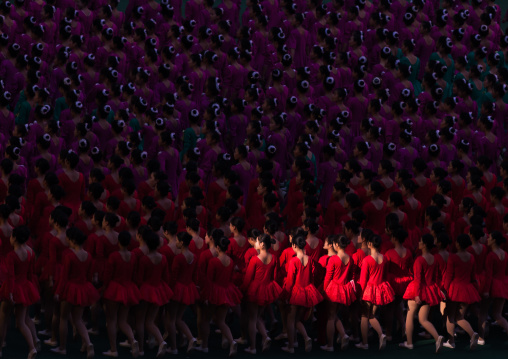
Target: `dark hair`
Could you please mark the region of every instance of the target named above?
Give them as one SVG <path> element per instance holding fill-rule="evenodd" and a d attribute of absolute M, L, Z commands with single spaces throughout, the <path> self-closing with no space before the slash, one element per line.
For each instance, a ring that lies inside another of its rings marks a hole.
<path fill-rule="evenodd" d="M 472 242 L 470 236 L 466 234 L 461 234 L 459 235 L 458 236 L 456 242 L 462 250 L 464 250 L 472 244 Z"/>
<path fill-rule="evenodd" d="M 131 236 L 130 232 L 126 231 L 121 231 L 118 235 L 118 243 L 123 247 L 128 247 L 129 245 L 131 240 Z"/>
<path fill-rule="evenodd" d="M 80 246 L 82 246 L 86 239 L 87 238 L 81 230 L 76 227 L 70 227 L 70 228 L 66 230 L 66 237 L 71 241 Z"/>
<path fill-rule="evenodd" d="M 424 234 L 421 239 L 425 246 L 428 251 L 432 250 L 435 246 L 434 241 L 434 237 L 430 234 Z"/>
<path fill-rule="evenodd" d="M 336 235 L 338 236 L 333 236 L 333 244 L 336 244 L 339 248 L 344 249 L 352 242 L 345 236 L 343 235 Z"/>
<path fill-rule="evenodd" d="M 191 241 L 192 241 L 192 237 L 189 233 L 185 232 L 180 232 L 179 234 L 178 232 L 177 239 L 178 241 L 182 242 L 182 243 L 184 247 L 188 247 Z"/>
<path fill-rule="evenodd" d="M 382 242 L 382 240 L 380 236 L 375 234 L 374 235 L 368 238 L 367 237 L 367 242 L 372 244 L 373 247 L 378 250 L 380 249 Z"/>
<path fill-rule="evenodd" d="M 30 231 L 28 227 L 24 225 L 16 227 L 12 230 L 12 237 L 15 238 L 16 242 L 20 244 L 24 244 L 25 243 L 29 240 L 30 236 Z"/>
<path fill-rule="evenodd" d="M 491 235 L 495 242 L 497 246 L 500 246 L 506 243 L 506 239 L 501 232 L 497 231 L 493 231 L 492 230 Z"/>
<path fill-rule="evenodd" d="M 214 237 L 214 242 L 217 248 L 222 252 L 226 252 L 229 246 L 230 242 L 231 241 L 227 238 L 223 236 L 217 240 L 216 241 Z"/>
<path fill-rule="evenodd" d="M 257 239 L 260 243 L 264 244 L 266 250 L 270 249 L 272 244 L 275 244 L 276 242 L 270 235 L 266 234 L 262 234 L 258 236 Z"/>
<path fill-rule="evenodd" d="M 144 233 L 142 235 L 143 240 L 146 244 L 150 251 L 154 251 L 159 247 L 160 243 L 160 239 L 158 235 L 150 229 L 143 229 Z"/>

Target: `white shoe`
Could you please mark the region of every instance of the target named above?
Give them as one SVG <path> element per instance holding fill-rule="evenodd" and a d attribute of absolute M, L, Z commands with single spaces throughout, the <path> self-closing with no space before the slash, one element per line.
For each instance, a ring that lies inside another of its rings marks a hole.
<path fill-rule="evenodd" d="M 256 353 L 256 349 L 254 349 L 256 348 L 252 349 L 249 347 L 250 348 L 245 348 L 244 351 L 245 352 L 249 354 L 253 354 L 254 356 Z"/>
<path fill-rule="evenodd" d="M 366 350 L 368 350 L 369 346 L 368 348 L 368 344 L 364 344 L 360 342 L 360 343 L 355 344 L 355 347 L 359 349 Z"/>
<path fill-rule="evenodd" d="M 230 346 L 229 358 L 230 357 L 232 357 L 236 355 L 237 353 L 237 342 L 235 341 L 233 341 Z"/>
<path fill-rule="evenodd" d="M 269 349 L 271 345 L 271 341 L 272 341 L 270 337 L 266 337 L 264 341 L 262 343 L 262 352 L 264 352 L 268 350 L 269 350 Z"/>
<path fill-rule="evenodd" d="M 323 346 L 320 346 L 320 350 L 321 349 L 328 352 L 332 352 L 334 351 L 334 347 L 332 347 L 334 346 L 330 347 L 327 345 Z"/>
<path fill-rule="evenodd" d="M 167 346 L 166 342 L 162 342 L 159 346 L 158 351 L 156 357 L 157 358 L 162 358 L 166 352 L 167 350 Z"/>
<path fill-rule="evenodd" d="M 305 351 L 307 352 L 311 352 L 312 350 L 312 339 L 309 337 L 308 336 L 305 340 Z"/>
<path fill-rule="evenodd" d="M 436 342 L 436 353 L 439 353 L 441 350 L 443 346 L 443 342 L 444 338 L 443 336 L 439 336 Z"/>
<path fill-rule="evenodd" d="M 413 348 L 414 350 L 414 348 L 413 344 L 408 344 L 407 341 L 402 342 L 404 343 L 399 343 L 399 347 L 400 347 L 412 350 Z"/>
<path fill-rule="evenodd" d="M 349 340 L 350 340 L 349 336 L 345 335 L 340 339 L 341 349 L 343 351 L 347 349 L 349 345 Z"/>
<path fill-rule="evenodd" d="M 450 341 L 448 341 L 444 343 L 443 346 L 444 347 L 452 349 L 455 349 L 455 343 L 450 343 Z"/>
<path fill-rule="evenodd" d="M 121 347 L 125 347 L 127 348 L 131 347 L 131 346 L 128 340 L 126 340 L 124 341 L 119 343 L 120 348 Z"/>
<path fill-rule="evenodd" d="M 284 352 L 286 352 L 292 354 L 294 354 L 294 348 L 290 348 L 286 346 L 281 348 Z"/>
<path fill-rule="evenodd" d="M 379 339 L 379 350 L 383 350 L 386 346 L 387 336 L 384 334 L 382 334 Z"/>
<path fill-rule="evenodd" d="M 481 338 L 479 338 L 477 344 L 481 346 L 485 345 L 485 340 Z"/>
<path fill-rule="evenodd" d="M 474 333 L 471 338 L 470 343 L 470 349 L 472 350 L 476 349 L 476 348 L 478 344 L 479 335 L 478 333 Z"/>
<path fill-rule="evenodd" d="M 197 345 L 197 341 L 194 337 L 189 343 L 187 349 L 187 353 L 189 353 L 193 351 Z"/>

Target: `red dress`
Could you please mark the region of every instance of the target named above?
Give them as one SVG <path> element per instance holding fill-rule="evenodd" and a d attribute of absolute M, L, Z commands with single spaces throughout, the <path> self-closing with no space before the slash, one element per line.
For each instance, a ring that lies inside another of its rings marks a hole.
<path fill-rule="evenodd" d="M 59 282 L 59 278 L 62 270 L 63 264 L 63 252 L 67 250 L 68 248 L 58 237 L 52 236 L 49 243 L 49 260 L 46 266 L 42 269 L 41 280 L 46 280 L 52 277 L 55 288 Z"/>
<path fill-rule="evenodd" d="M 203 252 L 202 253 L 197 263 L 197 268 L 196 283 L 202 291 L 205 288 L 207 280 L 208 265 L 210 260 L 214 257 L 210 249 L 208 249 Z"/>
<path fill-rule="evenodd" d="M 3 300 L 10 300 L 10 293 L 12 297 L 15 304 L 21 304 L 24 306 L 29 306 L 39 301 L 40 297 L 38 289 L 34 284 L 34 275 L 35 255 L 32 250 L 27 250 L 27 257 L 23 262 L 15 251 L 11 251 L 5 258 L 6 266 L 6 279 L 0 288 L 0 298 Z"/>
<path fill-rule="evenodd" d="M 440 289 L 444 290 L 444 279 L 446 275 L 447 263 L 442 256 L 438 253 L 437 252 L 434 256 L 436 263 L 438 272 L 438 276 L 437 283 L 440 288 Z"/>
<path fill-rule="evenodd" d="M 389 261 L 388 277 L 391 285 L 394 290 L 395 294 L 399 296 L 403 296 L 409 283 L 413 280 L 413 275 L 412 271 L 413 267 L 413 258 L 409 250 L 406 250 L 406 254 L 405 257 L 401 258 L 395 249 L 389 249 L 385 254 L 386 259 Z"/>
<path fill-rule="evenodd" d="M 318 262 L 323 253 L 323 242 L 320 238 L 319 241 L 316 247 L 315 248 L 311 248 L 309 244 L 307 242 L 304 249 L 306 255 L 308 255 L 314 262 Z"/>
<path fill-rule="evenodd" d="M 476 278 L 478 285 L 478 292 L 481 294 L 489 292 L 489 288 L 486 284 L 486 277 L 485 273 L 486 267 L 486 261 L 488 249 L 484 244 L 480 244 L 482 249 L 481 253 L 479 254 L 474 250 L 473 246 L 468 246 L 467 251 L 474 257 Z"/>
<path fill-rule="evenodd" d="M 414 276 L 414 280 L 410 282 L 404 294 L 403 298 L 407 300 L 414 300 L 417 296 L 425 303 L 431 306 L 436 305 L 445 300 L 445 298 L 440 289 L 438 284 L 439 278 L 438 262 L 435 255 L 432 264 L 429 264 L 424 257 L 420 256 L 415 259 L 413 270 Z"/>
<path fill-rule="evenodd" d="M 175 254 L 170 246 L 169 246 L 165 244 L 158 249 L 158 252 L 165 256 L 168 264 L 168 268 L 171 268 L 173 263 L 174 257 L 175 259 Z"/>
<path fill-rule="evenodd" d="M 389 261 L 384 257 L 382 263 L 378 264 L 373 257 L 369 255 L 363 260 L 361 270 L 360 283 L 363 293 L 362 299 L 376 305 L 385 305 L 390 303 L 394 300 L 395 292 L 387 280 Z"/>
<path fill-rule="evenodd" d="M 139 303 L 140 293 L 138 288 L 133 281 L 133 276 L 136 260 L 135 256 L 131 254 L 129 261 L 125 261 L 118 251 L 111 254 L 108 259 L 106 266 L 103 280 L 105 289 L 103 297 L 105 299 L 120 303 L 127 306 L 135 305 Z"/>
<path fill-rule="evenodd" d="M 256 303 L 260 306 L 266 306 L 276 301 L 279 297 L 282 291 L 282 289 L 279 284 L 275 281 L 278 264 L 276 257 L 272 255 L 271 263 L 265 264 L 257 256 L 253 256 L 250 261 L 245 274 L 242 289 L 246 292 L 247 300 L 250 302 Z"/>
<path fill-rule="evenodd" d="M 356 300 L 355 289 L 354 282 L 351 281 L 353 277 L 354 265 L 351 256 L 347 264 L 343 263 L 339 256 L 335 255 L 328 260 L 326 268 L 326 273 L 323 285 L 326 297 L 330 301 L 346 305 L 348 306 Z"/>
<path fill-rule="evenodd" d="M 508 262 L 508 254 L 504 251 L 504 258 L 502 261 L 497 254 L 491 251 L 487 256 L 486 265 L 486 283 L 485 290 L 489 291 L 490 297 L 493 298 L 501 298 L 508 299 L 508 278 L 507 274 Z"/>
<path fill-rule="evenodd" d="M 119 249 L 118 243 L 112 244 L 108 238 L 104 234 L 98 238 L 96 245 L 96 260 L 95 264 L 97 273 L 99 274 L 99 278 L 101 281 L 103 280 L 104 270 L 108 259 L 111 254 L 118 251 Z"/>
<path fill-rule="evenodd" d="M 476 282 L 476 278 L 474 257 L 472 254 L 469 260 L 465 262 L 456 254 L 450 254 L 447 263 L 446 275 L 444 279 L 444 287 L 447 291 L 449 299 L 456 302 L 466 303 L 469 304 L 481 301 Z"/>
<path fill-rule="evenodd" d="M 92 263 L 92 259 L 89 253 L 87 253 L 87 257 L 83 262 L 78 258 L 73 250 L 67 248 L 62 254 L 63 266 L 55 294 L 59 295 L 61 301 L 65 301 L 73 305 L 85 307 L 90 306 L 99 300 L 100 296 L 98 292 L 92 284 L 91 281 L 93 273 Z"/>
<path fill-rule="evenodd" d="M 180 253 L 174 257 L 172 264 L 170 285 L 171 285 L 174 295 L 172 300 L 187 305 L 194 304 L 199 298 L 199 294 L 193 279 L 195 272 L 197 262 L 197 258 L 195 256 L 190 264 L 188 262 L 184 254 Z"/>
<path fill-rule="evenodd" d="M 169 286 L 169 273 L 167 261 L 164 255 L 158 264 L 154 264 L 148 256 L 144 255 L 139 259 L 137 271 L 137 283 L 139 287 L 140 295 L 140 300 L 160 306 L 167 304 L 173 296 L 173 292 Z"/>
<path fill-rule="evenodd" d="M 224 305 L 232 307 L 240 304 L 242 297 L 240 290 L 233 284 L 233 276 L 234 262 L 231 258 L 228 266 L 224 266 L 219 258 L 211 258 L 209 262 L 206 275 L 207 279 L 202 295 L 203 300 L 207 300 L 210 304 L 219 306 Z"/>
<path fill-rule="evenodd" d="M 201 253 L 208 249 L 208 246 L 204 240 L 203 240 L 201 248 L 197 248 L 196 243 L 193 238 L 190 243 L 188 248 L 196 257 L 196 262 L 199 261 L 199 260 Z"/>
<path fill-rule="evenodd" d="M 357 299 L 361 299 L 362 295 L 362 288 L 359 282 L 361 275 L 361 270 L 363 262 L 363 261 L 367 256 L 364 251 L 360 248 L 356 250 L 356 252 L 350 257 L 353 261 L 353 279 L 355 283 L 355 294 Z"/>
<path fill-rule="evenodd" d="M 309 256 L 307 265 L 305 267 L 298 257 L 293 257 L 288 264 L 287 278 L 284 284 L 282 295 L 283 299 L 289 299 L 289 304 L 307 307 L 313 307 L 324 299 L 322 296 L 313 284 L 314 280 L 315 263 Z"/>
<path fill-rule="evenodd" d="M 388 210 L 385 203 L 383 201 L 383 205 L 381 209 L 377 209 L 372 202 L 368 201 L 363 207 L 363 210 L 366 216 L 366 222 L 364 227 L 371 229 L 375 233 L 379 235 L 384 233 L 385 229 L 385 218 L 388 213 Z"/>
<path fill-rule="evenodd" d="M 65 196 L 62 202 L 66 206 L 67 206 L 73 210 L 73 215 L 77 216 L 78 212 L 81 202 L 85 197 L 85 183 L 83 174 L 79 173 L 78 181 L 73 182 L 64 171 L 58 176 L 60 185 L 64 190 Z"/>

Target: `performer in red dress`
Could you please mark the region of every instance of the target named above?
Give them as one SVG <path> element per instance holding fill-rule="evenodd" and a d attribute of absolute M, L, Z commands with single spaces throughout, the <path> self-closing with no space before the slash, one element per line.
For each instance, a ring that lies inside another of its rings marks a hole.
<path fill-rule="evenodd" d="M 343 317 L 346 307 L 348 307 L 356 300 L 354 282 L 352 282 L 354 271 L 354 264 L 351 257 L 345 251 L 351 241 L 345 236 L 333 236 L 333 248 L 337 254 L 330 257 L 326 266 L 326 272 L 323 284 L 323 288 L 328 304 L 327 339 L 327 345 L 321 348 L 326 351 L 333 351 L 333 342 L 336 328 L 339 333 L 339 337 L 341 341 L 341 349 L 345 351 L 349 342 L 349 338 L 344 329 L 342 322 L 337 316 L 339 310 Z"/>
<path fill-rule="evenodd" d="M 186 308 L 190 305 L 194 304 L 199 298 L 199 294 L 194 282 L 197 263 L 197 258 L 189 249 L 189 245 L 193 238 L 189 233 L 182 232 L 177 235 L 177 247 L 180 253 L 175 256 L 172 263 L 170 285 L 174 294 L 172 301 L 166 308 L 170 311 L 169 316 L 170 320 L 169 324 L 170 354 L 177 354 L 176 328 L 182 334 L 186 336 L 189 344 L 188 345 L 187 352 L 191 351 L 195 348 L 197 340 L 195 339 L 187 325 L 182 319 Z"/>
<path fill-rule="evenodd" d="M 129 311 L 130 307 L 139 303 L 140 292 L 133 280 L 134 269 L 136 260 L 134 256 L 128 249 L 131 239 L 130 232 L 124 231 L 118 234 L 118 242 L 119 250 L 110 254 L 106 264 L 103 280 L 103 297 L 105 305 L 105 311 L 107 323 L 107 327 L 110 344 L 110 350 L 102 354 L 106 356 L 118 356 L 116 341 L 118 328 L 125 334 L 131 347 L 133 356 L 136 357 L 139 355 L 139 345 L 134 337 L 132 329 L 128 323 Z"/>
<path fill-rule="evenodd" d="M 385 254 L 385 259 L 389 262 L 388 269 L 388 278 L 395 293 L 395 300 L 388 306 L 387 317 L 390 318 L 394 315 L 403 332 L 405 324 L 404 315 L 403 317 L 402 298 L 408 285 L 413 278 L 412 267 L 413 269 L 413 257 L 409 249 L 404 246 L 405 242 L 408 238 L 408 234 L 405 229 L 400 228 L 391 233 L 391 242 L 395 248 L 388 250 Z M 391 342 L 392 336 L 393 320 L 388 320 L 387 325 L 387 340 Z"/>
<path fill-rule="evenodd" d="M 304 250 L 307 245 L 306 238 L 301 235 L 297 235 L 292 240 L 292 247 L 296 254 L 288 263 L 287 276 L 284 285 L 281 299 L 286 300 L 290 306 L 287 321 L 287 327 L 288 345 L 281 349 L 289 353 L 294 353 L 294 341 L 296 337 L 295 328 L 299 331 L 305 339 L 305 348 L 306 352 L 310 352 L 312 348 L 312 340 L 307 334 L 302 322 L 304 316 L 308 309 L 314 306 L 323 300 L 323 298 L 314 285 L 314 278 L 315 264 L 309 256 L 305 254 Z"/>
<path fill-rule="evenodd" d="M 55 300 L 61 301 L 60 310 L 60 346 L 51 350 L 56 353 L 66 355 L 66 350 L 68 323 L 71 315 L 75 327 L 83 341 L 83 345 L 87 353 L 87 358 L 92 358 L 94 355 L 94 347 L 90 341 L 88 332 L 83 320 L 83 314 L 84 308 L 90 306 L 100 299 L 100 295 L 91 283 L 93 272 L 92 263 L 92 259 L 89 253 L 82 248 L 85 241 L 86 237 L 78 228 L 72 227 L 67 230 L 66 235 L 69 247 L 62 255 L 63 268 L 55 292 Z"/>
<path fill-rule="evenodd" d="M 248 318 L 248 331 L 250 342 L 250 347 L 244 350 L 251 354 L 256 354 L 256 328 L 261 335 L 263 352 L 270 348 L 271 341 L 265 327 L 264 322 L 261 316 L 266 306 L 271 304 L 277 300 L 282 291 L 281 287 L 276 281 L 278 265 L 278 259 L 268 252 L 275 240 L 266 233 L 257 237 L 254 248 L 260 252 L 257 256 L 252 256 L 246 270 L 242 286 L 244 293 L 246 293 Z"/>
<path fill-rule="evenodd" d="M 506 239 L 499 231 L 493 231 L 488 237 L 488 244 L 491 250 L 491 252 L 487 255 L 486 266 L 486 283 L 485 288 L 489 288 L 489 296 L 492 300 L 492 315 L 497 324 L 504 328 L 506 332 L 508 329 L 508 321 L 503 317 L 502 313 L 506 299 L 508 299 L 508 278 L 507 274 L 508 264 L 508 255 L 501 247 L 506 243 Z"/>
<path fill-rule="evenodd" d="M 8 325 L 10 321 L 10 314 L 15 310 L 17 328 L 18 328 L 24 337 L 27 343 L 29 351 L 28 359 L 35 358 L 37 351 L 36 347 L 40 347 L 40 341 L 37 337 L 34 323 L 28 314 L 28 307 L 41 300 L 38 289 L 34 283 L 36 283 L 34 272 L 35 260 L 35 252 L 25 244 L 30 238 L 30 230 L 25 226 L 19 226 L 13 230 L 10 239 L 10 244 L 14 249 L 6 255 L 5 259 L 6 263 L 7 275 L 6 279 L 2 284 L 0 288 L 0 299 L 2 302 L 0 308 L 0 357 Z"/>
<path fill-rule="evenodd" d="M 420 324 L 429 332 L 436 341 L 436 354 L 440 351 L 443 345 L 443 336 L 440 336 L 433 325 L 428 319 L 429 313 L 431 307 L 437 305 L 445 299 L 437 283 L 439 275 L 436 258 L 431 252 L 434 247 L 434 239 L 432 235 L 427 234 L 421 237 L 418 248 L 423 254 L 415 259 L 413 270 L 414 279 L 409 283 L 404 294 L 404 299 L 408 300 L 408 309 L 406 323 L 406 331 L 407 341 L 398 345 L 409 349 L 413 349 L 413 344 L 414 318 L 417 312 Z"/>
<path fill-rule="evenodd" d="M 230 307 L 233 307 L 241 303 L 242 294 L 233 283 L 233 277 L 234 262 L 226 253 L 230 243 L 229 239 L 222 237 L 214 244 L 217 250 L 218 256 L 209 260 L 207 274 L 207 281 L 202 294 L 203 299 L 209 303 L 212 307 L 212 313 L 214 313 L 215 322 L 228 342 L 230 347 L 230 356 L 235 355 L 237 351 L 237 343 L 233 339 L 230 328 L 225 321 L 226 315 Z"/>
<path fill-rule="evenodd" d="M 466 249 L 472 244 L 469 235 L 463 233 L 457 237 L 456 244 L 457 253 L 449 256 L 447 263 L 446 274 L 444 280 L 444 286 L 449 300 L 446 307 L 447 321 L 446 325 L 449 336 L 449 340 L 443 345 L 448 348 L 455 348 L 455 341 L 454 337 L 455 325 L 457 324 L 465 330 L 471 338 L 470 343 L 470 348 L 473 349 L 477 346 L 479 335 L 473 329 L 468 321 L 464 318 L 468 305 L 481 301 L 478 292 L 478 286 L 476 278 L 474 257 Z"/>
<path fill-rule="evenodd" d="M 388 260 L 379 252 L 382 242 L 381 237 L 374 235 L 367 239 L 368 247 L 370 251 L 370 255 L 365 258 L 362 263 L 360 280 L 359 282 L 363 292 L 362 301 L 363 299 L 363 306 L 361 322 L 362 342 L 355 346 L 361 349 L 368 349 L 368 325 L 370 324 L 378 334 L 379 338 L 379 349 L 382 350 L 386 345 L 386 336 L 383 332 L 380 324 L 376 318 L 375 313 L 378 307 L 392 302 L 395 296 L 395 292 L 387 280 L 388 268 Z"/>
<path fill-rule="evenodd" d="M 148 253 L 139 258 L 137 269 L 137 276 L 136 281 L 139 286 L 140 298 L 141 303 L 138 309 L 141 313 L 137 319 L 140 320 L 143 316 L 145 325 L 147 331 L 154 336 L 159 346 L 157 355 L 157 359 L 166 353 L 166 343 L 163 339 L 158 327 L 155 322 L 160 307 L 168 303 L 174 294 L 169 286 L 169 270 L 165 256 L 161 255 L 157 250 L 160 245 L 160 237 L 149 229 L 147 229 L 143 235 L 143 241 L 148 248 Z M 139 334 L 138 342 L 145 339 Z M 141 343 L 140 345 L 140 356 L 143 352 Z"/>

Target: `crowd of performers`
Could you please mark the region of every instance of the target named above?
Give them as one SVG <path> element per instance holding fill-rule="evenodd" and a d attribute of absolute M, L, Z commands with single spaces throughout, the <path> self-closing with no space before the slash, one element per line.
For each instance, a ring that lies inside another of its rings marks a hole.
<path fill-rule="evenodd" d="M 304 342 L 305 351 L 346 349 L 351 342 L 359 349 L 369 349 L 369 328 L 376 332 L 376 348 L 402 338 L 400 346 L 413 350 L 416 320 L 435 341 L 435 351 L 455 347 L 456 333 L 467 333 L 471 349 L 488 342 L 489 323 L 508 331 L 504 308 L 508 293 L 506 239 L 508 232 L 508 162 L 504 160 L 508 125 L 508 36 L 501 29 L 501 8 L 492 0 L 334 0 L 322 5 L 320 0 L 247 0 L 245 11 L 240 13 L 240 1 L 189 0 L 182 13 L 182 1 L 131 0 L 125 12 L 118 11 L 118 0 L 16 0 L 0 2 L 0 354 L 12 319 L 26 340 L 31 359 L 46 345 L 55 353 L 66 354 L 69 329 L 82 339 L 82 352 L 93 358 L 95 350 L 89 334 L 98 335 L 103 315 L 111 348 L 103 355 L 118 357 L 120 346 L 129 347 L 134 357 L 144 355 L 147 342 L 156 347 L 157 357 L 187 351 L 208 352 L 211 328 L 222 335 L 222 346 L 233 356 L 241 345 L 248 354 L 269 350 L 272 340 L 282 340 L 282 350 L 292 353 Z M 228 324 L 233 321 L 240 322 L 234 336 Z"/>

